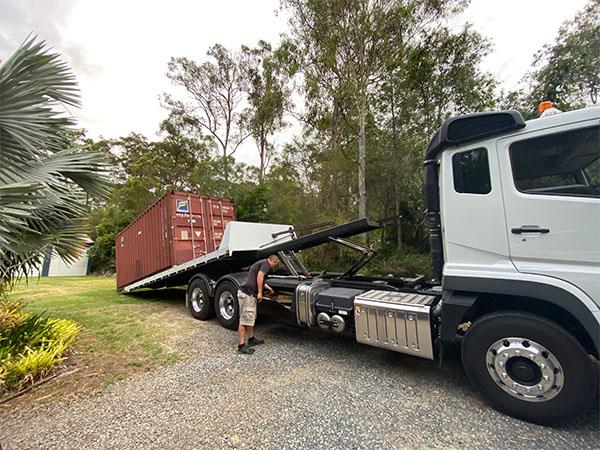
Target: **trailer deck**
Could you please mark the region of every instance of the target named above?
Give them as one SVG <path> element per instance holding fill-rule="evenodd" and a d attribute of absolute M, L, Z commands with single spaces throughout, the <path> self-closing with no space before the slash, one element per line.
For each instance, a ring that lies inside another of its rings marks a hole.
<path fill-rule="evenodd" d="M 221 243 L 218 249 L 202 256 L 151 275 L 143 279 L 123 287 L 122 292 L 128 293 L 141 288 L 154 288 L 185 285 L 194 274 L 201 272 L 210 276 L 217 278 L 227 273 L 233 273 L 241 271 L 254 262 L 271 254 L 287 254 L 321 245 L 337 238 L 344 238 L 360 234 L 380 228 L 382 224 L 364 219 L 359 219 L 354 221 L 322 230 L 303 237 L 296 237 L 293 226 L 285 224 L 267 224 L 232 221 L 228 223 Z M 292 271 L 297 269 L 291 266 Z"/>

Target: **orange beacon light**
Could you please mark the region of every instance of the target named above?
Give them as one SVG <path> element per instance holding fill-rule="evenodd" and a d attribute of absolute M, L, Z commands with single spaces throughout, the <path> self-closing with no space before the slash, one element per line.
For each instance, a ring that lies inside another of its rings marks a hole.
<path fill-rule="evenodd" d="M 538 112 L 541 113 L 553 107 L 553 103 L 550 101 L 542 101 L 538 106 Z"/>
<path fill-rule="evenodd" d="M 540 117 L 542 118 L 561 113 L 561 111 L 554 107 L 553 103 L 550 101 L 542 101 L 538 106 L 538 110 L 540 113 Z"/>

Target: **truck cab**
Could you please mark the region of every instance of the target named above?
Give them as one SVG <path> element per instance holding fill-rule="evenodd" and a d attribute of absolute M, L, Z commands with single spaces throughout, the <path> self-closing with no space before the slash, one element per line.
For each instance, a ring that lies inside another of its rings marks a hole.
<path fill-rule="evenodd" d="M 519 113 L 512 111 L 473 114 L 448 119 L 432 139 L 425 155 L 427 212 L 430 223 L 434 276 L 443 287 L 441 342 L 462 341 L 463 364 L 471 381 L 497 409 L 531 421 L 546 422 L 572 415 L 582 404 L 589 405 L 596 392 L 596 376 L 588 356 L 598 357 L 600 310 L 600 108 L 592 107 L 524 122 Z"/>
<path fill-rule="evenodd" d="M 598 108 L 589 108 L 530 121 L 516 132 L 448 149 L 439 156 L 440 198 L 444 258 L 444 277 L 449 278 L 511 279 L 548 284 L 571 292 L 593 311 L 597 311 L 600 303 L 600 215 L 599 201 L 600 195 L 599 125 Z"/>

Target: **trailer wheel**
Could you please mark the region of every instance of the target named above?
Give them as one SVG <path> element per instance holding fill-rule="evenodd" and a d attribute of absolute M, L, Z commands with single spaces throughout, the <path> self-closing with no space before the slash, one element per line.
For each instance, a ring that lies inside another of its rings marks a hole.
<path fill-rule="evenodd" d="M 577 340 L 559 325 L 542 317 L 523 312 L 497 312 L 488 314 L 475 321 L 465 336 L 462 345 L 462 358 L 465 371 L 472 384 L 481 392 L 492 407 L 511 416 L 532 422 L 548 424 L 571 418 L 591 408 L 596 395 L 597 385 L 591 358 Z"/>
<path fill-rule="evenodd" d="M 214 300 L 214 310 L 219 321 L 222 326 L 229 329 L 234 330 L 238 328 L 239 318 L 239 306 L 237 296 L 238 287 L 230 281 L 225 281 L 217 287 Z"/>
<path fill-rule="evenodd" d="M 212 302 L 210 301 L 209 290 L 204 280 L 197 278 L 190 283 L 188 287 L 188 307 L 192 316 L 197 319 L 202 320 L 207 320 L 214 317 L 214 310 L 212 306 Z"/>

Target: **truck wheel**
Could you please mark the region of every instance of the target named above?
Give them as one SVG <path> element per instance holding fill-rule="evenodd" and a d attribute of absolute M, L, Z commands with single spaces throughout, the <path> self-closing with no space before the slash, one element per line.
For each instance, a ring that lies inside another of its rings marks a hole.
<path fill-rule="evenodd" d="M 193 280 L 188 287 L 188 307 L 192 316 L 197 319 L 202 320 L 207 320 L 214 317 L 214 310 L 212 306 L 212 302 L 210 300 L 209 291 L 204 280 L 198 278 Z"/>
<path fill-rule="evenodd" d="M 214 310 L 219 321 L 222 326 L 229 329 L 234 330 L 238 328 L 239 316 L 239 306 L 237 296 L 238 288 L 233 282 L 225 281 L 219 285 L 216 291 L 214 301 Z"/>
<path fill-rule="evenodd" d="M 470 381 L 495 409 L 517 418 L 541 424 L 549 424 L 573 417 L 591 408 L 597 388 L 591 357 L 574 337 L 557 324 L 538 316 L 523 312 L 495 312 L 477 319 L 465 335 L 462 346 L 463 366 Z"/>

